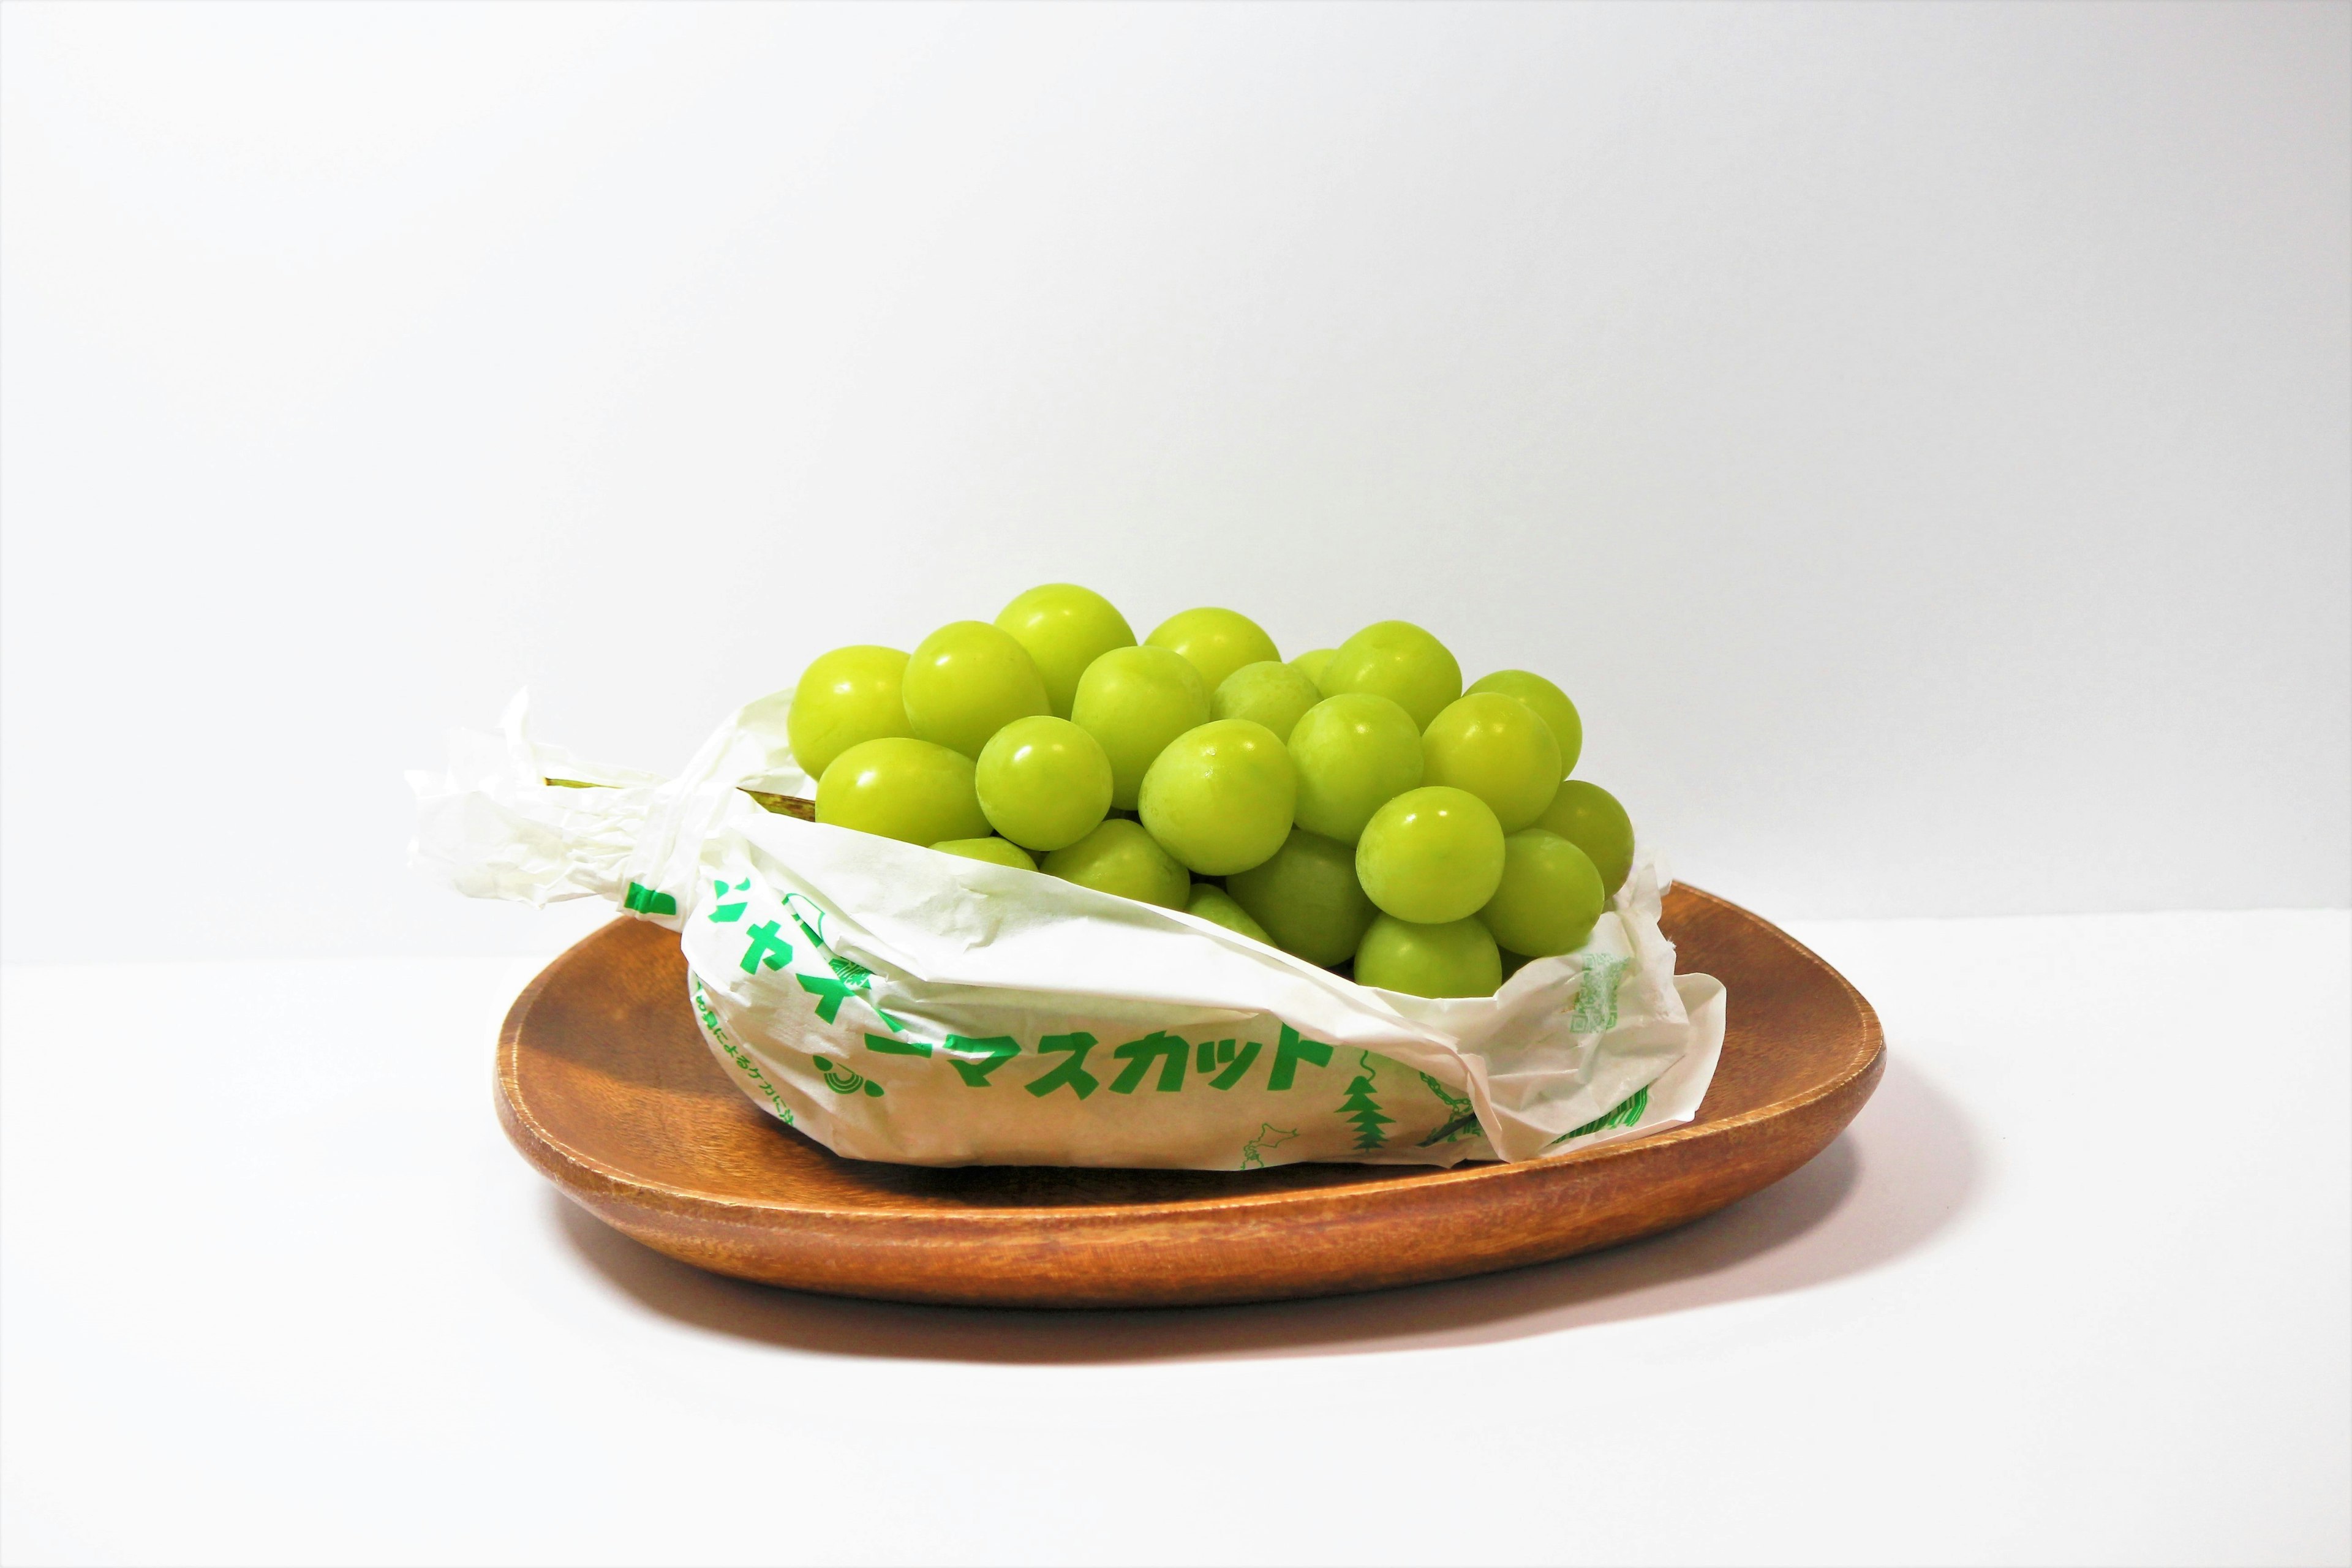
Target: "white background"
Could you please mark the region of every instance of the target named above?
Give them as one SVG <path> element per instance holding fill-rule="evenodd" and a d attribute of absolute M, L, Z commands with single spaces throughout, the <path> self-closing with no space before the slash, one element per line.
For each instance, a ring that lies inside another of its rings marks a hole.
<path fill-rule="evenodd" d="M 1508 664 L 1551 671 L 1584 708 L 1589 763 L 1685 876 L 1780 917 L 2344 904 L 2347 899 L 2352 472 L 2352 30 L 2345 6 L 373 8 L 10 5 L 1 24 L 6 951 L 18 960 L 520 951 L 547 930 L 529 910 L 462 903 L 404 873 L 404 767 L 436 765 L 445 727 L 486 724 L 528 679 L 547 736 L 608 761 L 672 770 L 724 713 L 841 641 L 912 642 L 1042 579 L 1089 582 L 1149 626 L 1199 602 L 1244 608 L 1294 652 L 1400 615 L 1449 637 L 1470 674 Z"/>

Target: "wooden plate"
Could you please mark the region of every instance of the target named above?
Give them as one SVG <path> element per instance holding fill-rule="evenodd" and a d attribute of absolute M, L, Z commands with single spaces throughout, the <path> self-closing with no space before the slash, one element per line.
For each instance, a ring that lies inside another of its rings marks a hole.
<path fill-rule="evenodd" d="M 569 1196 L 625 1234 L 677 1258 L 727 1275 L 821 1292 L 915 1301 L 1052 1307 L 1141 1306 L 1242 1301 L 1339 1293 L 1446 1279 L 1549 1260 L 1685 1224 L 1784 1177 L 1820 1152 L 1855 1115 L 1884 1071 L 1882 1033 L 1871 1006 L 1823 961 L 1763 920 L 1700 890 L 1678 887 L 1665 900 L 1664 928 L 1679 945 L 1679 970 L 1716 974 L 1728 988 L 1728 1030 L 1718 1070 L 1696 1121 L 1645 1138 L 1536 1163 L 1432 1169 L 1305 1164 L 1242 1173 L 1002 1167 L 926 1168 L 843 1160 L 757 1110 L 721 1073 L 697 1030 L 687 1002 L 684 962 L 675 934 L 645 921 L 615 921 L 560 956 L 516 1001 L 502 1027 L 498 1066 L 499 1118 L 519 1150 Z"/>

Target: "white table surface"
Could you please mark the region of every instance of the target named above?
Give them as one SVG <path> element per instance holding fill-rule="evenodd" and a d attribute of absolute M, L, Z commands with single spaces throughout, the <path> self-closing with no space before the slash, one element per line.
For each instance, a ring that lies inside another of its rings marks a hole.
<path fill-rule="evenodd" d="M 8 1563 L 2343 1563 L 2352 1545 L 2352 1159 L 2347 915 L 2303 912 L 1797 925 L 1881 1010 L 1892 1050 L 1885 1084 L 1843 1138 L 1788 1182 L 1680 1233 L 1577 1261 L 1373 1297 L 1245 1308 L 1068 1315 L 898 1307 L 803 1296 L 708 1278 L 621 1238 L 561 1201 L 505 1144 L 489 1105 L 494 1025 L 536 960 L 22 967 L 5 975 L 0 1300 L 0 1554 Z"/>

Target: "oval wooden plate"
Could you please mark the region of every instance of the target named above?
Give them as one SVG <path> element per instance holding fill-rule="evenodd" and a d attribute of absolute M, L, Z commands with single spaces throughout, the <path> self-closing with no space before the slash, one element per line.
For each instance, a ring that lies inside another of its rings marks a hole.
<path fill-rule="evenodd" d="M 502 1027 L 498 1066 L 499 1118 L 517 1148 L 569 1196 L 625 1234 L 681 1260 L 727 1275 L 820 1292 L 925 1302 L 1071 1308 L 1229 1302 L 1339 1293 L 1442 1279 L 1558 1258 L 1685 1224 L 1781 1179 L 1812 1158 L 1854 1117 L 1884 1071 L 1882 1033 L 1871 1006 L 1820 958 L 1759 917 L 1696 889 L 1675 888 L 1665 900 L 1664 928 L 1679 946 L 1679 970 L 1716 974 L 1728 988 L 1728 1028 L 1719 1067 L 1696 1121 L 1653 1136 L 1535 1163 L 1429 1168 L 1303 1164 L 1243 1173 L 1005 1167 L 929 1168 L 843 1160 L 771 1118 L 724 1078 L 692 1022 L 676 935 L 646 921 L 617 920 L 563 953 L 516 1001 Z"/>

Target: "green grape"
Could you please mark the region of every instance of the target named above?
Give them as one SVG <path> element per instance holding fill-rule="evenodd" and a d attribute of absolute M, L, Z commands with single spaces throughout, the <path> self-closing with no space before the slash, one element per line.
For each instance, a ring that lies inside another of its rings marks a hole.
<path fill-rule="evenodd" d="M 1359 693 L 1329 697 L 1310 709 L 1295 726 L 1287 743 L 1297 777 L 1297 824 L 1311 832 L 1352 846 L 1376 811 L 1391 799 L 1422 784 L 1425 763 L 1419 728 L 1402 708 L 1385 697 Z"/>
<path fill-rule="evenodd" d="M 1475 917 L 1432 924 L 1412 923 L 1383 914 L 1373 921 L 1361 940 L 1354 962 L 1354 979 L 1360 984 L 1431 998 L 1489 996 L 1502 984 L 1502 960 L 1495 938 Z"/>
<path fill-rule="evenodd" d="M 1311 681 L 1293 666 L 1267 660 L 1244 666 L 1226 678 L 1211 695 L 1213 718 L 1248 720 L 1261 724 L 1286 742 L 1300 717 L 1323 699 Z"/>
<path fill-rule="evenodd" d="M 1554 798 L 1561 774 L 1558 746 L 1549 724 L 1528 705 L 1498 692 L 1467 694 L 1442 710 L 1423 734 L 1425 783 L 1465 788 L 1490 805 L 1507 834 L 1529 826 Z"/>
<path fill-rule="evenodd" d="M 1280 741 L 1265 726 L 1244 720 L 1222 720 L 1196 727 L 1167 744 L 1147 772 L 1138 797 L 1142 826 L 1192 872 L 1224 876 L 1260 864 L 1280 848 L 1291 828 L 1297 792 L 1294 768 Z"/>
<path fill-rule="evenodd" d="M 1015 720 L 996 732 L 980 753 L 975 780 L 978 797 L 988 820 L 1004 838 L 1034 850 L 1052 851 L 1077 842 L 1103 819 L 1111 799 L 1111 766 L 1102 746 L 1090 733 L 1066 720 L 1042 715 Z"/>
<path fill-rule="evenodd" d="M 1566 839 L 1538 827 L 1513 833 L 1506 839 L 1504 872 L 1496 892 L 1478 915 L 1504 949 L 1529 956 L 1549 956 L 1572 952 L 1584 943 L 1608 903 L 1600 873 L 1585 852 Z"/>
<path fill-rule="evenodd" d="M 1533 825 L 1558 835 L 1582 849 L 1594 864 L 1606 891 L 1613 896 L 1622 886 L 1633 863 L 1634 846 L 1633 827 L 1619 801 L 1596 784 L 1572 779 L 1562 782 L 1553 800 Z"/>
<path fill-rule="evenodd" d="M 1293 830 L 1276 854 L 1261 865 L 1227 878 L 1227 893 L 1266 930 L 1276 945 L 1312 963 L 1330 967 L 1348 962 L 1376 911 L 1359 883 L 1349 846 L 1302 830 Z"/>
<path fill-rule="evenodd" d="M 1498 692 L 1524 702 L 1538 715 L 1550 729 L 1560 751 L 1562 777 L 1571 774 L 1581 751 L 1582 731 L 1579 711 L 1561 689 L 1544 678 L 1528 671 L 1507 669 L 1485 676 L 1466 689 L 1469 693 Z"/>
<path fill-rule="evenodd" d="M 1323 684 L 1326 671 L 1336 653 L 1335 649 L 1324 648 L 1308 651 L 1289 660 L 1291 667 L 1306 676 L 1316 687 L 1319 695 L 1329 696 Z"/>
<path fill-rule="evenodd" d="M 1015 868 L 1034 871 L 1036 868 L 1034 858 L 1020 847 L 1002 837 L 988 837 L 944 840 L 929 846 L 934 849 L 947 854 Z"/>
<path fill-rule="evenodd" d="M 1382 696 L 1397 702 L 1412 716 L 1416 731 L 1425 729 L 1439 712 L 1463 694 L 1459 664 L 1441 642 L 1418 626 L 1394 620 L 1377 623 L 1355 633 L 1337 649 L 1318 685 L 1328 695 L 1360 692 Z"/>
<path fill-rule="evenodd" d="M 1206 884 L 1193 884 L 1187 906 L 1187 912 L 1233 931 L 1270 946 L 1275 945 L 1265 930 L 1223 889 Z"/>
<path fill-rule="evenodd" d="M 1374 814 L 1356 848 L 1356 869 L 1366 894 L 1384 913 L 1418 924 L 1444 924 L 1472 915 L 1492 898 L 1500 880 L 1505 858 L 1505 837 L 1493 811 L 1475 795 L 1453 786 L 1427 785 L 1396 796 Z"/>
<path fill-rule="evenodd" d="M 1107 819 L 1078 842 L 1047 855 L 1043 870 L 1089 889 L 1171 909 L 1185 909 L 1192 885 L 1185 869 L 1137 823 L 1115 818 Z"/>
<path fill-rule="evenodd" d="M 904 678 L 904 707 L 913 734 L 976 759 L 990 737 L 1012 720 L 1050 711 L 1045 689 L 1034 662 L 1022 646 L 1002 629 L 984 622 L 961 621 L 945 626 L 923 639 L 911 657 Z"/>
<path fill-rule="evenodd" d="M 1262 661 L 1279 661 L 1280 656 L 1272 639 L 1255 623 L 1232 610 L 1203 606 L 1178 613 L 1159 626 L 1146 640 L 1147 645 L 1166 648 L 1181 655 L 1198 669 L 1208 690 L 1213 692 L 1228 675 L 1245 665 Z"/>
<path fill-rule="evenodd" d="M 1528 955 L 1513 952 L 1506 949 L 1500 952 L 1502 977 L 1506 983 L 1530 961 Z"/>
<path fill-rule="evenodd" d="M 816 786 L 816 821 L 927 846 L 945 840 L 985 837 L 990 829 L 975 794 L 973 763 L 961 753 L 925 740 L 893 736 L 866 742 L 843 752 L 827 768 Z"/>
<path fill-rule="evenodd" d="M 855 646 L 834 649 L 811 663 L 797 684 L 787 718 L 787 735 L 793 758 L 813 780 L 820 778 L 832 761 L 846 749 L 866 741 L 911 734 L 902 704 L 902 683 L 908 656 L 896 649 L 869 646 Z"/>
<path fill-rule="evenodd" d="M 1106 598 L 1079 585 L 1059 584 L 1036 586 L 1014 597 L 995 618 L 995 625 L 1022 645 L 1031 657 L 1045 685 L 1053 715 L 1068 719 L 1079 679 L 1097 657 L 1114 648 L 1134 646 L 1137 640 L 1127 620 Z"/>
<path fill-rule="evenodd" d="M 1158 647 L 1116 648 L 1097 658 L 1082 677 L 1073 703 L 1072 721 L 1096 737 L 1107 752 L 1113 772 L 1113 806 L 1130 812 L 1137 808 L 1141 783 L 1153 759 L 1175 737 L 1211 720 L 1210 694 L 1197 669 L 1180 655 Z"/>

